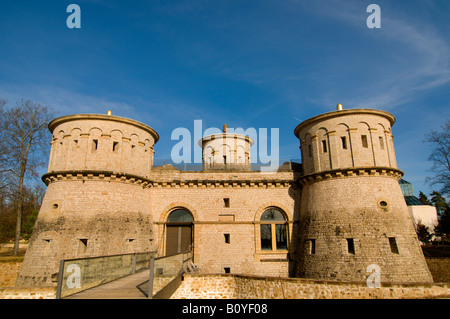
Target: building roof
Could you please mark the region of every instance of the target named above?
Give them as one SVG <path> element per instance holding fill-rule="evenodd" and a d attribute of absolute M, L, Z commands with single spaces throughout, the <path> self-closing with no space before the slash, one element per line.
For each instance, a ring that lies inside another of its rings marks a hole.
<path fill-rule="evenodd" d="M 425 204 L 416 197 L 414 196 L 404 196 L 405 200 L 407 204 L 407 206 L 426 206 L 426 204 Z"/>
<path fill-rule="evenodd" d="M 403 179 L 400 179 L 399 182 L 402 192 L 405 197 L 408 196 L 408 197 L 410 196 L 414 197 L 413 187 L 412 184 Z"/>

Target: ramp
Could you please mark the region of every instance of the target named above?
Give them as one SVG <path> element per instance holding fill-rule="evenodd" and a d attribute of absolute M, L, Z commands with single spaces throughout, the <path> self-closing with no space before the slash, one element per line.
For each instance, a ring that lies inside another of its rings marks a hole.
<path fill-rule="evenodd" d="M 101 256 L 93 258 L 65 260 L 61 261 L 60 270 L 58 277 L 57 299 L 151 299 L 168 299 L 174 293 L 181 283 L 183 273 L 197 271 L 192 261 L 192 252 L 187 252 L 174 255 L 154 258 L 154 253 L 144 253 L 148 258 L 124 255 L 106 256 Z"/>

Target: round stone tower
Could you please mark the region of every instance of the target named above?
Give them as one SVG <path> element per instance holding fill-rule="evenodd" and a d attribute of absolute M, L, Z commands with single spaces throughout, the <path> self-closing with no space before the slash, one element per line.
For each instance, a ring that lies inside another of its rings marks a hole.
<path fill-rule="evenodd" d="M 147 179 L 152 167 L 154 151 L 153 147 L 159 138 L 157 133 L 148 126 L 136 121 L 111 115 L 109 111 L 107 115 L 87 114 L 66 116 L 55 119 L 49 125 L 49 129 L 53 135 L 48 171 L 42 178 L 48 186 L 17 282 L 15 286 L 53 286 L 60 260 L 85 257 L 149 251 L 154 250 L 152 230 L 151 205 Z"/>
<path fill-rule="evenodd" d="M 215 134 L 207 136 L 201 139 L 199 143 L 202 148 L 203 160 L 203 171 L 220 170 L 229 170 L 250 171 L 251 167 L 250 148 L 253 144 L 253 140 L 247 136 L 240 134 L 227 132 L 227 125 L 225 124 L 223 129 L 223 133 Z"/>
<path fill-rule="evenodd" d="M 396 282 L 432 282 L 432 278 L 421 250 L 414 227 L 398 182 L 404 172 L 397 169 L 391 127 L 395 121 L 394 116 L 387 112 L 368 109 L 356 109 L 344 110 L 338 104 L 338 110 L 320 115 L 307 120 L 298 125 L 294 132 L 300 141 L 304 175 L 299 179 L 302 189 L 300 215 L 300 236 L 297 272 L 299 277 L 353 281 L 365 281 L 374 269 L 378 269 L 381 283 Z"/>

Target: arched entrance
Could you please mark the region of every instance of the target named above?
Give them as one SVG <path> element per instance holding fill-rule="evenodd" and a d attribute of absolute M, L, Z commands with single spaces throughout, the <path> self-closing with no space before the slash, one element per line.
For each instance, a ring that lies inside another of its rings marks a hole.
<path fill-rule="evenodd" d="M 166 249 L 165 256 L 172 255 L 192 250 L 193 244 L 193 218 L 191 213 L 187 210 L 183 208 L 179 208 L 172 211 L 169 215 L 167 219 L 166 228 Z"/>

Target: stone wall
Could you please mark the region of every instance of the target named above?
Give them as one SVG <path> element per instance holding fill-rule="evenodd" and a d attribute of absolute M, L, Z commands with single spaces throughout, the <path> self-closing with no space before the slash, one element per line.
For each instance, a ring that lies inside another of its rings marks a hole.
<path fill-rule="evenodd" d="M 247 273 L 255 273 L 273 276 L 289 276 L 289 267 L 293 268 L 291 257 L 295 254 L 297 233 L 300 190 L 292 187 L 293 172 L 270 174 L 266 175 L 256 172 L 232 172 L 210 173 L 173 171 L 166 174 L 154 171 L 150 178 L 154 180 L 151 192 L 153 219 L 155 223 L 155 244 L 159 249 L 159 254 L 165 255 L 167 228 L 166 222 L 169 215 L 174 209 L 181 208 L 188 210 L 193 218 L 194 261 L 202 273 Z M 261 250 L 260 231 L 261 216 L 266 209 L 276 207 L 284 213 L 287 227 L 288 250 Z M 224 198 L 228 201 L 226 206 Z"/>
<path fill-rule="evenodd" d="M 432 274 L 434 282 L 446 282 L 446 283 L 450 282 L 450 258 L 442 257 L 427 257 L 426 260 L 429 269 Z"/>
<path fill-rule="evenodd" d="M 48 171 L 108 170 L 116 172 L 138 175 L 143 177 L 147 176 L 151 169 L 154 151 L 153 147 L 159 137 L 153 129 L 143 124 L 133 120 L 114 116 L 93 114 L 89 115 L 79 115 L 65 116 L 54 120 L 48 125 L 53 135 Z"/>
<path fill-rule="evenodd" d="M 22 262 L 0 262 L 0 287 L 14 287 L 16 280 L 17 277 L 19 273 Z"/>
<path fill-rule="evenodd" d="M 355 109 L 325 113 L 307 120 L 298 125 L 295 131 L 296 136 L 301 140 L 302 161 L 305 174 L 329 170 L 356 167 L 386 166 L 396 168 L 396 163 L 391 126 L 394 122 L 394 117 L 389 113 L 377 110 Z"/>
<path fill-rule="evenodd" d="M 378 174 L 359 173 L 354 176 L 335 177 L 307 183 L 302 189 L 300 217 L 301 232 L 298 253 L 298 271 L 295 277 L 330 280 L 364 281 L 367 276 L 367 267 L 373 263 L 381 268 L 381 282 L 432 282 L 432 278 L 427 266 L 417 238 L 416 232 L 399 185 L 396 178 L 382 173 Z M 315 248 L 311 248 L 311 242 L 314 242 Z"/>
<path fill-rule="evenodd" d="M 450 290 L 447 284 L 382 284 L 380 288 L 369 288 L 365 283 L 330 281 L 304 279 L 248 276 L 236 275 L 215 275 L 185 275 L 183 283 L 171 298 L 176 299 L 375 299 L 379 298 L 390 299 L 415 298 L 450 298 Z"/>
<path fill-rule="evenodd" d="M 21 271 L 16 283 L 16 287 L 50 287 L 55 285 L 54 277 L 58 271 L 60 259 L 68 259 L 152 251 L 152 227 L 150 211 L 150 202 L 148 190 L 130 180 L 114 180 L 110 177 L 103 179 L 99 176 L 87 176 L 80 180 L 74 179 L 57 180 L 49 184 L 36 222 L 33 231 Z"/>
<path fill-rule="evenodd" d="M 55 299 L 56 293 L 56 289 L 52 288 L 27 289 L 4 288 L 4 289 L 0 288 L 0 299 Z"/>

